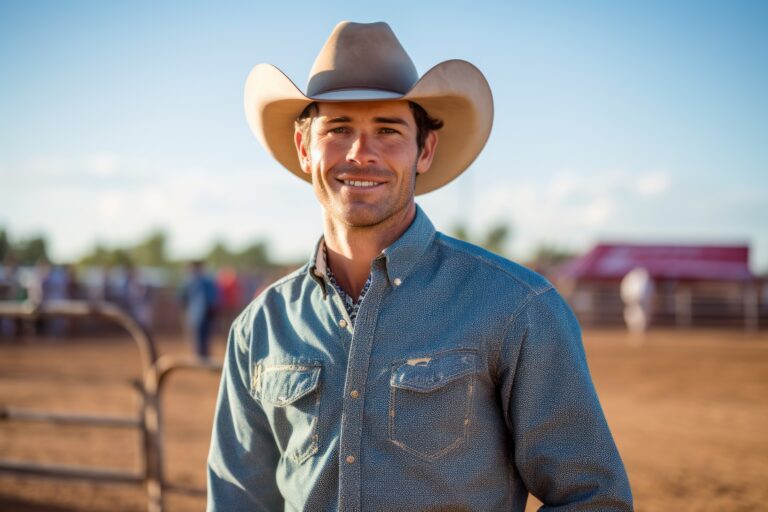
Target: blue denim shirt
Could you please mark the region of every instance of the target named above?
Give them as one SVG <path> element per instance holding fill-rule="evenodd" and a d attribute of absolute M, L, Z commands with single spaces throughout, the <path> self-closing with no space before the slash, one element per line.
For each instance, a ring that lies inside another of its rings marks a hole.
<path fill-rule="evenodd" d="M 437 511 L 523 511 L 529 491 L 544 503 L 543 510 L 632 510 L 632 498 L 625 471 L 603 415 L 588 370 L 577 321 L 563 299 L 544 278 L 494 254 L 436 232 L 421 209 L 405 234 L 372 262 L 372 285 L 362 302 L 354 329 L 336 291 L 324 278 L 315 260 L 267 289 L 240 315 L 231 329 L 217 407 L 208 464 L 208 511 L 296 510 L 317 511 Z"/>

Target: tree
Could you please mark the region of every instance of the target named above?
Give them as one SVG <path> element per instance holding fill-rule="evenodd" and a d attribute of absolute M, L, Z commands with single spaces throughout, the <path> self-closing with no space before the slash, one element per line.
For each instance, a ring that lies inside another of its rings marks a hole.
<path fill-rule="evenodd" d="M 505 255 L 507 251 L 505 247 L 511 231 L 509 227 L 506 224 L 499 222 L 488 230 L 483 241 L 479 244 L 491 251 L 500 255 Z"/>
<path fill-rule="evenodd" d="M 466 226 L 463 222 L 459 222 L 454 225 L 450 231 L 451 236 L 483 247 L 488 250 L 503 256 L 507 254 L 506 246 L 511 235 L 512 230 L 509 225 L 499 220 L 497 223 L 493 225 L 486 231 L 485 235 L 479 238 L 471 234 Z"/>
<path fill-rule="evenodd" d="M 127 250 L 121 248 L 109 249 L 97 244 L 91 253 L 86 255 L 79 260 L 78 264 L 85 266 L 116 266 L 125 267 L 132 266 L 133 262 L 130 255 Z"/>
<path fill-rule="evenodd" d="M 5 261 L 6 257 L 10 255 L 9 253 L 10 249 L 10 243 L 5 229 L 0 229 L 0 262 Z"/>
<path fill-rule="evenodd" d="M 40 261 L 50 261 L 47 252 L 47 247 L 46 240 L 42 237 L 34 237 L 17 243 L 12 249 L 12 253 L 20 265 L 33 265 Z"/>
<path fill-rule="evenodd" d="M 234 264 L 235 256 L 226 246 L 223 241 L 217 241 L 208 253 L 205 258 L 206 263 L 216 268 Z"/>
<path fill-rule="evenodd" d="M 530 266 L 544 273 L 548 272 L 576 256 L 576 253 L 570 250 L 546 244 L 541 244 L 534 250 L 533 255 L 529 263 Z"/>
<path fill-rule="evenodd" d="M 466 225 L 462 222 L 456 222 L 449 232 L 450 235 L 458 239 L 470 242 L 469 233 Z"/>
<path fill-rule="evenodd" d="M 166 251 L 167 237 L 165 233 L 161 231 L 155 231 L 149 235 L 146 239 L 135 246 L 130 251 L 130 257 L 136 265 L 155 267 L 160 267 L 167 266 L 169 262 L 167 258 Z"/>
<path fill-rule="evenodd" d="M 237 256 L 238 264 L 243 267 L 250 268 L 261 268 L 268 267 L 272 265 L 268 252 L 268 244 L 263 241 L 256 241 L 251 244 L 241 251 Z"/>

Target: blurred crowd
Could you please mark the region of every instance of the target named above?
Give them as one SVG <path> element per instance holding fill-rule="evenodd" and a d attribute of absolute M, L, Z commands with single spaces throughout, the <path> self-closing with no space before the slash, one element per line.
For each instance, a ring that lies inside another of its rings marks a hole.
<path fill-rule="evenodd" d="M 126 266 L 77 268 L 71 265 L 53 265 L 43 260 L 34 266 L 20 266 L 11 261 L 0 267 L 0 301 L 43 303 L 51 301 L 66 300 L 107 301 L 118 305 L 143 327 L 149 331 L 172 331 L 183 327 L 194 339 L 195 353 L 207 355 L 207 346 L 195 332 L 200 318 L 206 318 L 203 331 L 208 339 L 213 329 L 226 329 L 242 308 L 270 282 L 271 276 L 264 273 L 244 273 L 229 267 L 210 270 L 201 262 L 192 262 L 181 275 L 168 269 Z M 73 335 L 73 323 L 66 318 L 54 317 L 39 317 L 33 321 L 0 316 L 0 337 L 12 338 L 30 335 L 59 337 Z"/>

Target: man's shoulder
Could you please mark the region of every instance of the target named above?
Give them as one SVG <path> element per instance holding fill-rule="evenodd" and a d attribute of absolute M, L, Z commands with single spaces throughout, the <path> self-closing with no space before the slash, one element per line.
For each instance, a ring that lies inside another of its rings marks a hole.
<path fill-rule="evenodd" d="M 309 264 L 307 263 L 275 281 L 261 290 L 255 298 L 249 303 L 235 320 L 234 327 L 251 325 L 255 317 L 266 308 L 273 307 L 280 307 L 280 305 L 286 305 L 305 283 L 309 272 Z"/>
<path fill-rule="evenodd" d="M 470 271 L 486 276 L 500 286 L 512 286 L 517 287 L 531 295 L 538 295 L 552 289 L 553 285 L 542 275 L 520 264 L 510 260 L 479 246 L 448 236 L 438 231 L 435 242 L 444 252 L 446 258 L 457 258 Z"/>

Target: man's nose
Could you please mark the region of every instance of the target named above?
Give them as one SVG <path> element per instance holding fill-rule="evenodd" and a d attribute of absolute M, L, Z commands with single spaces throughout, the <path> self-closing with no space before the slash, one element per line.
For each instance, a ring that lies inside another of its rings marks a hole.
<path fill-rule="evenodd" d="M 351 163 L 355 163 L 359 165 L 366 165 L 376 163 L 377 159 L 377 155 L 370 138 L 367 134 L 361 133 L 355 139 L 352 143 L 347 155 L 347 161 Z"/>

